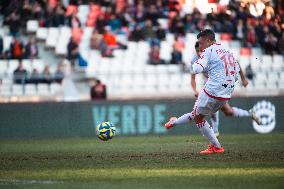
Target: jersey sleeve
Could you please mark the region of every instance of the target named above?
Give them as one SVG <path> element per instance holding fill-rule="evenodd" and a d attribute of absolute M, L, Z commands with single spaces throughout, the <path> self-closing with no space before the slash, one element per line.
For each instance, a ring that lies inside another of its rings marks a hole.
<path fill-rule="evenodd" d="M 191 63 L 190 61 L 191 65 L 196 61 L 198 60 L 198 55 L 196 53 L 192 58 Z"/>
<path fill-rule="evenodd" d="M 212 50 L 210 49 L 206 49 L 201 55 L 198 59 L 198 60 L 195 61 L 192 66 L 193 73 L 200 73 L 206 70 L 204 69 L 206 68 L 209 61 L 210 55 L 210 53 L 208 53 Z"/>

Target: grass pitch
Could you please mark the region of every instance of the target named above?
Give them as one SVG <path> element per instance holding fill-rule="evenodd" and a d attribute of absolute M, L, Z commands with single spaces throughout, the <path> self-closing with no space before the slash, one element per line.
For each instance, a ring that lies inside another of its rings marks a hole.
<path fill-rule="evenodd" d="M 23 141 L 0 141 L 0 188 L 26 188 L 31 189 L 60 188 L 64 189 L 87 188 L 108 188 L 139 189 L 145 188 L 150 189 L 197 188 L 241 188 L 266 188 L 284 188 L 284 133 L 263 135 L 258 134 L 244 135 L 221 135 L 220 140 L 225 148 L 225 153 L 207 156 L 198 154 L 199 150 L 206 147 L 206 139 L 200 136 L 180 136 L 122 137 L 118 136 L 108 142 L 101 142 L 96 139 L 29 140 Z"/>

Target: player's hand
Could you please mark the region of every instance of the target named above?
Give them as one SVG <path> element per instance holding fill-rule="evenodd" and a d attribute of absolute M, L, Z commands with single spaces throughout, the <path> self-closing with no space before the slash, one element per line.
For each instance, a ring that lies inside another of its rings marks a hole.
<path fill-rule="evenodd" d="M 242 82 L 242 84 L 245 88 L 248 84 L 248 80 L 244 79 Z"/>
<path fill-rule="evenodd" d="M 199 94 L 197 91 L 196 92 L 195 90 L 194 95 L 197 99 Z"/>

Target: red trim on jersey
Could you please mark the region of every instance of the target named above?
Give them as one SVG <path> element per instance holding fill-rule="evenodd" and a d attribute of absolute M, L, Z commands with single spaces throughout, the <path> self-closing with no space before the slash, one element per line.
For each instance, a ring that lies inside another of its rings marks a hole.
<path fill-rule="evenodd" d="M 206 94 L 210 97 L 218 100 L 230 100 L 230 98 L 217 97 L 209 94 L 205 89 L 203 89 Z"/>
<path fill-rule="evenodd" d="M 222 45 L 220 43 L 216 43 L 216 42 L 213 44 L 220 45 Z"/>
<path fill-rule="evenodd" d="M 201 64 L 196 61 L 195 63 L 201 66 L 203 69 L 204 71 L 204 68 Z"/>

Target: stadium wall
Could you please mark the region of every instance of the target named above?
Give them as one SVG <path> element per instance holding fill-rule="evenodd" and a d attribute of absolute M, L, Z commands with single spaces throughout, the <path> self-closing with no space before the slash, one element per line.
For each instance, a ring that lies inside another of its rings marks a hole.
<path fill-rule="evenodd" d="M 111 121 L 117 128 L 119 135 L 152 135 L 175 134 L 197 134 L 198 130 L 194 123 L 177 127 L 168 132 L 164 129 L 163 125 L 167 121 L 169 117 L 174 115 L 178 116 L 191 111 L 195 101 L 194 99 L 166 99 L 162 100 L 134 100 L 112 101 L 85 102 L 35 103 L 14 103 L 0 104 L 0 139 L 20 139 L 43 138 L 80 137 L 91 137 L 95 136 L 95 126 L 102 121 Z M 253 107 L 262 118 L 264 125 L 259 127 L 255 125 L 256 129 L 254 129 L 252 121 L 247 118 L 241 118 L 225 117 L 221 111 L 220 116 L 220 133 L 252 133 L 259 132 L 263 133 L 276 132 L 284 132 L 284 125 L 279 123 L 284 123 L 284 97 L 248 97 L 244 98 L 234 98 L 229 104 L 245 109 L 249 109 Z"/>

